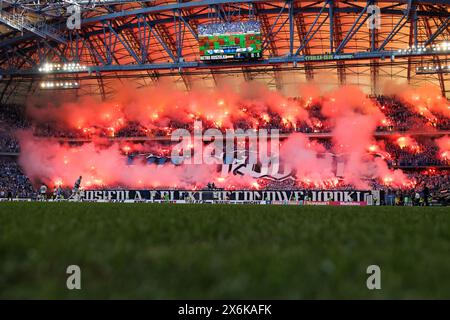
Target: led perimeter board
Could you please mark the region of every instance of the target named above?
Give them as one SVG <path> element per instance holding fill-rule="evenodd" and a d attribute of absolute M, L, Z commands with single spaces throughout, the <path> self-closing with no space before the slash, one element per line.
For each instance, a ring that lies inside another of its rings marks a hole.
<path fill-rule="evenodd" d="M 262 42 L 259 22 L 254 21 L 248 22 L 218 23 L 203 24 L 199 26 L 199 38 L 200 60 L 205 61 L 242 60 L 240 59 L 257 59 L 262 57 Z"/>

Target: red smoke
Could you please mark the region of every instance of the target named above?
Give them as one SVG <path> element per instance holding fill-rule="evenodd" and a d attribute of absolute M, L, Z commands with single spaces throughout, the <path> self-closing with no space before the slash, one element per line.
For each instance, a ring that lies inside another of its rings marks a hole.
<path fill-rule="evenodd" d="M 185 165 L 177 166 L 170 164 L 159 166 L 142 163 L 127 165 L 126 155 L 141 149 L 141 145 L 128 142 L 109 143 L 103 138 L 98 137 L 97 130 L 107 127 L 109 135 L 113 136 L 130 122 L 135 122 L 149 130 L 156 129 L 170 131 L 172 126 L 192 124 L 197 118 L 218 128 L 239 128 L 239 122 L 243 121 L 255 128 L 270 122 L 271 117 L 279 117 L 283 126 L 292 127 L 302 120 L 320 128 L 324 124 L 317 118 L 309 118 L 308 110 L 315 102 L 321 102 L 321 112 L 332 125 L 332 153 L 326 151 L 322 145 L 299 133 L 293 134 L 281 144 L 280 152 L 283 165 L 295 169 L 298 182 L 319 186 L 335 186 L 341 178 L 344 183 L 363 188 L 367 187 L 366 178 L 375 178 L 391 186 L 404 186 L 411 183 L 400 170 L 391 171 L 383 158 L 389 158 L 382 145 L 376 142 L 373 136 L 377 126 L 386 119 L 377 106 L 359 88 L 350 86 L 323 93 L 319 87 L 311 85 L 300 87 L 298 100 L 289 99 L 260 85 L 244 84 L 239 92 L 224 88 L 208 91 L 195 90 L 188 93 L 175 90 L 171 87 L 163 85 L 156 88 L 141 90 L 124 89 L 114 101 L 99 103 L 89 98 L 59 105 L 29 106 L 29 114 L 36 123 L 49 123 L 60 129 L 68 128 L 88 132 L 94 137 L 93 141 L 76 147 L 57 143 L 53 140 L 32 138 L 31 133 L 20 133 L 21 151 L 20 162 L 27 175 L 35 181 L 43 181 L 51 185 L 55 184 L 72 185 L 78 176 L 83 175 L 83 187 L 120 185 L 133 188 L 148 187 L 170 187 L 191 188 L 202 187 L 209 182 L 214 182 L 218 187 L 233 188 L 243 187 L 260 188 L 255 178 L 231 174 L 223 178 L 215 166 L 201 165 Z M 421 94 L 419 99 L 426 109 L 424 113 L 431 117 L 433 111 L 449 115 L 445 98 Z M 448 136 L 443 148 L 442 152 L 448 151 Z M 410 137 L 404 137 L 407 145 L 413 145 Z M 337 162 L 340 169 L 337 175 L 334 169 Z M 411 93 L 405 91 L 404 98 L 411 97 Z"/>

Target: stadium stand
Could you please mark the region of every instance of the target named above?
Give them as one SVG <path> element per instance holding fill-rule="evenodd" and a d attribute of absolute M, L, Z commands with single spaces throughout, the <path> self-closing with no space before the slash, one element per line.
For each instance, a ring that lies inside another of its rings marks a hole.
<path fill-rule="evenodd" d="M 25 176 L 17 162 L 14 158 L 6 157 L 0 157 L 0 198 L 36 198 L 36 190 L 31 183 L 31 181 Z"/>
<path fill-rule="evenodd" d="M 151 154 L 159 159 L 156 163 L 168 162 L 169 150 L 164 142 L 151 142 L 152 138 L 165 137 L 173 130 L 180 128 L 193 129 L 192 124 L 170 121 L 167 128 L 147 128 L 137 121 L 130 121 L 112 135 L 107 128 L 96 127 L 83 130 L 66 128 L 50 123 L 35 124 L 26 114 L 24 106 L 16 105 L 4 105 L 0 110 L 0 153 L 9 156 L 2 159 L 0 197 L 35 197 L 37 185 L 33 185 L 23 173 L 15 158 L 10 156 L 20 152 L 19 144 L 14 133 L 22 129 L 31 129 L 36 137 L 54 138 L 73 143 L 89 142 L 96 137 L 131 140 L 131 147 L 134 142 L 140 151 L 136 152 L 133 147 L 125 153 L 130 164 L 137 154 Z M 440 157 L 438 148 L 433 140 L 435 135 L 450 129 L 449 119 L 439 113 L 434 114 L 436 121 L 432 124 L 423 116 L 414 112 L 410 106 L 395 97 L 378 96 L 373 98 L 377 105 L 388 121 L 388 126 L 377 126 L 377 133 L 388 135 L 377 137 L 377 143 L 381 144 L 389 155 L 386 160 L 389 166 L 409 169 L 408 176 L 416 182 L 415 189 L 422 190 L 427 186 L 435 196 L 440 195 L 440 199 L 444 199 L 449 185 L 449 176 L 447 171 L 423 171 L 423 168 L 448 168 L 450 160 Z M 333 152 L 333 147 L 329 134 L 333 129 L 333 124 L 321 113 L 321 103 L 316 103 L 308 107 L 309 121 L 287 123 L 275 112 L 269 114 L 269 120 L 259 113 L 250 115 L 258 120 L 259 128 L 271 129 L 282 128 L 281 132 L 285 134 L 296 132 L 305 133 L 323 145 L 328 152 Z M 329 190 L 351 190 L 354 186 L 344 184 L 340 181 L 316 185 L 288 179 L 283 181 L 258 180 L 259 189 L 288 190 L 293 188 L 312 189 L 320 187 Z M 400 146 L 395 142 L 399 134 L 408 134 L 411 130 L 424 134 L 416 138 L 417 144 L 415 149 Z M 382 181 L 366 180 L 371 188 L 384 189 L 389 195 L 390 189 Z M 242 119 L 235 122 L 236 127 L 247 129 L 252 128 L 252 123 Z M 211 121 L 202 119 L 206 128 L 218 127 Z M 414 189 L 410 190 L 400 192 L 415 193 Z M 139 141 L 139 137 L 146 140 Z M 127 186 L 113 186 L 123 188 Z M 387 200 L 383 203 L 392 203 Z M 300 101 L 297 97 L 294 101 Z"/>
<path fill-rule="evenodd" d="M 198 31 L 199 35 L 208 35 L 239 34 L 243 34 L 251 32 L 255 33 L 256 32 L 260 32 L 261 29 L 260 22 L 255 20 L 248 21 L 243 21 L 227 23 L 214 23 L 202 24 L 198 26 Z"/>

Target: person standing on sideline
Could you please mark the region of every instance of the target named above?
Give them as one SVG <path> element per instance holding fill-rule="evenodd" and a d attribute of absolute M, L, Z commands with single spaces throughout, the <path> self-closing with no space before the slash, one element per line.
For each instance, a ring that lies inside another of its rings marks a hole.
<path fill-rule="evenodd" d="M 48 189 L 46 185 L 44 184 L 42 184 L 39 190 L 40 194 L 40 199 L 41 201 L 45 201 L 47 197 L 47 189 Z"/>

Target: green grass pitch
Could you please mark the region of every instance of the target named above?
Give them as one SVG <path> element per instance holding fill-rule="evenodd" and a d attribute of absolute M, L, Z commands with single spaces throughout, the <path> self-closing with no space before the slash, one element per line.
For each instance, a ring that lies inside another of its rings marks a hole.
<path fill-rule="evenodd" d="M 319 207 L 240 205 L 207 205 L 64 203 L 0 203 L 0 298 L 124 298 L 159 299 L 270 298 L 283 299 L 352 298 L 383 299 L 390 298 L 450 298 L 450 218 L 448 208 L 402 207 Z M 66 287 L 66 267 L 73 264 L 80 265 L 82 289 L 69 291 Z M 366 286 L 366 267 L 373 264 L 381 267 L 381 290 L 368 290 Z"/>

